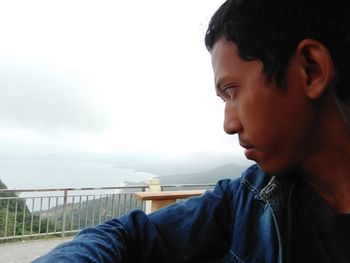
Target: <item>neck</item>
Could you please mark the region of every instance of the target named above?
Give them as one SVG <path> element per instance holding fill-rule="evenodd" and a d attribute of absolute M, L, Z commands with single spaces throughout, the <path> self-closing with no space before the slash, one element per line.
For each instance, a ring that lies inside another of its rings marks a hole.
<path fill-rule="evenodd" d="M 336 164 L 330 160 L 327 160 L 332 164 L 328 166 L 324 164 L 320 169 L 325 168 L 321 171 L 313 170 L 306 171 L 307 175 L 304 179 L 323 199 L 330 209 L 336 213 L 341 214 L 350 214 L 350 169 L 349 165 L 341 162 L 337 162 Z"/>
<path fill-rule="evenodd" d="M 313 137 L 312 150 L 303 163 L 302 168 L 306 175 L 305 179 L 324 200 L 329 207 L 335 212 L 341 214 L 350 214 L 350 132 L 343 115 L 338 109 L 336 102 L 333 99 L 330 104 L 326 106 L 326 110 L 322 111 L 322 118 L 320 118 L 317 135 Z"/>

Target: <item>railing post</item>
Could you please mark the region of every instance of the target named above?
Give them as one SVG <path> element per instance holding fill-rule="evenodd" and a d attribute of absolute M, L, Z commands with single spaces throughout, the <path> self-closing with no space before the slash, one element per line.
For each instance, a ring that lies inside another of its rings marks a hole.
<path fill-rule="evenodd" d="M 68 190 L 66 188 L 64 191 L 64 197 L 63 202 L 64 200 L 63 207 L 63 215 L 62 230 L 62 237 L 66 236 L 65 235 L 65 230 L 66 220 L 66 216 L 67 200 L 67 194 Z"/>
<path fill-rule="evenodd" d="M 149 186 L 148 191 L 151 192 L 158 192 L 162 191 L 160 184 L 160 179 L 153 178 L 149 180 L 147 182 Z M 147 214 L 151 212 L 152 210 L 152 201 L 146 201 L 146 206 L 145 213 Z"/>
<path fill-rule="evenodd" d="M 9 205 L 10 199 L 8 199 L 7 202 L 6 215 L 5 224 L 4 237 L 7 237 L 7 229 L 8 225 L 9 209 Z"/>

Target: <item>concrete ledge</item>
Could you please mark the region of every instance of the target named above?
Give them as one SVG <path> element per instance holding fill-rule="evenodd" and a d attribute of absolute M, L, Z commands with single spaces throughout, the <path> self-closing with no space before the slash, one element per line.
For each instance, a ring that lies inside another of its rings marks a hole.
<path fill-rule="evenodd" d="M 173 191 L 153 192 L 135 192 L 134 195 L 137 199 L 144 201 L 147 200 L 173 200 L 192 197 L 193 196 L 198 196 L 202 195 L 205 191 L 206 190 L 185 190 L 183 191 Z"/>
<path fill-rule="evenodd" d="M 151 206 L 151 211 L 149 212 L 153 212 L 161 208 L 176 202 L 177 199 L 189 198 L 189 197 L 202 195 L 205 191 L 206 190 L 185 190 L 183 191 L 175 191 L 153 192 L 135 192 L 134 194 L 135 198 L 136 198 L 142 201 L 152 201 Z"/>

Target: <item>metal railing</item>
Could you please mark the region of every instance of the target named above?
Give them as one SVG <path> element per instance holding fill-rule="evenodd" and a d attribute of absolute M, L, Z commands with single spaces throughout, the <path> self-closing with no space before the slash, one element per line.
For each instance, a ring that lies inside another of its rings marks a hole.
<path fill-rule="evenodd" d="M 33 237 L 48 235 L 60 235 L 73 234 L 86 227 L 96 225 L 114 217 L 118 217 L 136 208 L 146 210 L 146 203 L 133 198 L 133 192 L 147 191 L 150 185 L 134 185 L 132 186 L 106 187 L 98 188 L 71 188 L 49 189 L 24 189 L 14 190 L 0 189 L 0 242 L 13 239 L 22 239 Z M 215 184 L 180 184 L 175 185 L 160 185 L 161 191 L 179 189 L 211 189 Z"/>
<path fill-rule="evenodd" d="M 144 191 L 149 187 L 146 185 L 136 185 L 134 186 L 106 187 L 98 188 L 73 188 L 51 189 L 38 189 L 0 190 L 0 241 L 18 238 L 22 238 L 33 237 L 43 235 L 59 235 L 63 236 L 68 233 L 74 233 L 85 227 L 93 226 L 113 217 L 118 217 L 135 208 L 144 209 L 144 203 L 134 198 L 132 193 L 136 191 Z"/>

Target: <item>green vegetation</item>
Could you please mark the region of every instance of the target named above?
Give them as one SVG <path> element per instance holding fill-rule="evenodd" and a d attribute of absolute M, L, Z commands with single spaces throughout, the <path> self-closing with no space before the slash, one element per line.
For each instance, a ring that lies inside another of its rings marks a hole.
<path fill-rule="evenodd" d="M 114 194 L 91 195 L 87 196 L 68 196 L 66 207 L 61 204 L 45 210 L 31 212 L 26 205 L 31 206 L 29 202 L 34 200 L 30 198 L 27 202 L 24 198 L 20 198 L 16 192 L 0 192 L 0 238 L 7 237 L 37 236 L 39 234 L 56 233 L 64 230 L 67 234 L 70 232 L 75 232 L 87 226 L 93 226 L 106 220 L 113 217 L 118 217 L 135 208 L 142 208 L 141 202 L 133 198 L 131 194 L 132 190 L 126 190 L 122 192 Z M 40 197 L 40 206 L 44 206 L 53 201 L 57 203 L 61 199 L 60 204 L 63 199 L 62 197 L 51 197 Z M 0 179 L 0 189 L 7 189 L 7 187 Z"/>
<path fill-rule="evenodd" d="M 15 233 L 15 235 L 21 234 L 23 229 L 23 217 L 25 217 L 25 222 L 26 224 L 27 218 L 25 214 L 29 215 L 30 213 L 23 199 L 18 198 L 17 194 L 14 192 L 0 192 L 0 237 L 12 235 Z M 7 187 L 0 179 L 0 189 L 7 189 Z M 20 222 L 15 224 L 15 221 Z M 1 199 L 5 197 L 7 199 Z M 6 223 L 7 220 L 7 225 Z"/>
<path fill-rule="evenodd" d="M 14 192 L 0 192 L 0 237 L 17 236 L 22 235 L 26 235 L 39 233 L 42 228 L 48 228 L 51 230 L 53 229 L 53 225 L 48 223 L 47 219 L 42 219 L 40 220 L 39 216 L 32 214 L 29 210 L 23 198 L 18 197 L 18 194 Z M 0 189 L 7 189 L 7 187 L 0 179 Z"/>
<path fill-rule="evenodd" d="M 67 231 L 78 230 L 84 227 L 91 226 L 101 223 L 110 218 L 114 217 L 118 217 L 126 213 L 132 209 L 138 208 L 142 209 L 140 201 L 133 198 L 131 194 L 123 193 L 113 194 L 103 195 L 99 198 L 92 196 L 89 197 L 89 199 L 83 198 L 82 199 L 78 196 L 73 199 L 73 197 L 68 197 L 68 202 L 66 206 L 66 215 L 65 230 Z M 59 205 L 48 210 L 42 212 L 42 219 L 47 220 L 51 222 L 55 222 L 57 229 L 62 229 L 64 209 L 64 205 Z M 35 215 L 40 216 L 36 211 Z"/>

